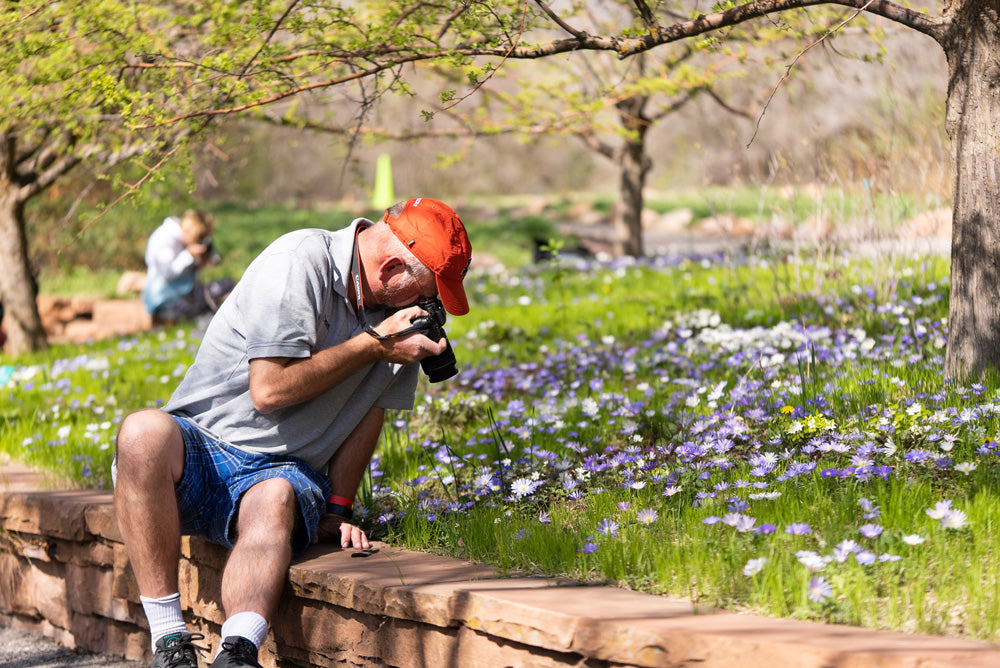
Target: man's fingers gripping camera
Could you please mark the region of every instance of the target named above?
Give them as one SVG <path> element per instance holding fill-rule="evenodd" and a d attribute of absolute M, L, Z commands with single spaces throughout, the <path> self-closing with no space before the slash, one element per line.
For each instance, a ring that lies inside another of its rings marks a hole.
<path fill-rule="evenodd" d="M 436 298 L 422 300 L 418 305 L 427 312 L 428 316 L 419 316 L 411 321 L 411 328 L 420 332 L 435 342 L 446 339 L 446 349 L 440 354 L 427 357 L 421 360 L 421 368 L 432 383 L 440 382 L 452 377 L 458 373 L 456 358 L 450 343 L 447 339 L 443 326 L 446 321 L 446 312 L 441 302 Z"/>

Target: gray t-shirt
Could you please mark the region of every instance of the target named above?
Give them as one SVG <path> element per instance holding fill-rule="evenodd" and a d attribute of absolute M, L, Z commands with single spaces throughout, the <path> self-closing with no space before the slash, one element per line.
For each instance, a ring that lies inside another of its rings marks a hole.
<path fill-rule="evenodd" d="M 268 357 L 306 358 L 319 351 L 337 345 L 362 332 L 360 321 L 348 298 L 356 227 L 371 225 L 371 220 L 357 219 L 349 227 L 333 232 L 317 229 L 300 230 L 281 236 L 253 261 L 211 322 L 192 365 L 163 410 L 191 418 L 207 432 L 251 453 L 292 455 L 304 460 L 315 470 L 324 474 L 330 458 L 371 408 L 412 409 L 419 365 L 400 365 L 380 361 L 363 368 L 327 392 L 307 402 L 262 415 L 254 407 L 249 394 L 249 359 Z M 365 310 L 370 324 L 376 326 L 390 311 Z"/>

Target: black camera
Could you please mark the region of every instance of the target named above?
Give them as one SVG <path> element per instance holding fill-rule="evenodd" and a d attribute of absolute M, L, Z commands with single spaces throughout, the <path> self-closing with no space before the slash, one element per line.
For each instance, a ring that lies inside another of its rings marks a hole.
<path fill-rule="evenodd" d="M 410 321 L 413 329 L 420 332 L 435 342 L 447 337 L 443 327 L 447 317 L 445 309 L 439 299 L 435 297 L 421 301 L 417 304 L 427 312 L 428 316 L 420 316 Z M 440 382 L 452 377 L 458 373 L 455 355 L 449 341 L 446 339 L 447 348 L 440 354 L 423 358 L 420 363 L 423 371 L 433 383 Z"/>

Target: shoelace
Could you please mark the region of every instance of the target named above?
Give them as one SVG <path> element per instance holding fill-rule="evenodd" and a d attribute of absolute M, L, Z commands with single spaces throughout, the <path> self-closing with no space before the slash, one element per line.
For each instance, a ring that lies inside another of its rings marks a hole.
<path fill-rule="evenodd" d="M 241 638 L 233 642 L 223 641 L 222 646 L 222 651 L 228 651 L 232 658 L 252 666 L 258 665 L 255 646 L 251 641 Z"/>
<path fill-rule="evenodd" d="M 192 634 L 186 639 L 178 638 L 176 642 L 171 642 L 164 646 L 166 663 L 166 668 L 181 668 L 190 664 L 188 652 L 206 652 L 207 648 L 196 645 L 191 641 L 204 639 L 203 634 Z"/>

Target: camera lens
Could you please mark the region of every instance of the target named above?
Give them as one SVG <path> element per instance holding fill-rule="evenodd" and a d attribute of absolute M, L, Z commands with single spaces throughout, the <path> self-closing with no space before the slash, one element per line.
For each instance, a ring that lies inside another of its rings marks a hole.
<path fill-rule="evenodd" d="M 446 350 L 437 355 L 425 358 L 421 360 L 421 368 L 428 377 L 430 382 L 435 383 L 443 381 L 456 375 L 458 371 L 456 364 L 456 359 L 450 341 L 446 341 Z"/>

